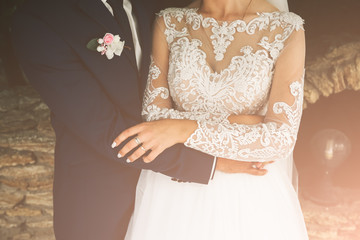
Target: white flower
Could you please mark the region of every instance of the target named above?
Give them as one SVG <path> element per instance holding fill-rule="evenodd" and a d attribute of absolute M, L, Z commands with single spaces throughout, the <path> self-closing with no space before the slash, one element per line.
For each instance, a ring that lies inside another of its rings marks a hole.
<path fill-rule="evenodd" d="M 97 47 L 97 51 L 102 53 L 100 54 L 104 55 L 104 53 L 109 60 L 113 58 L 114 56 L 115 55 L 120 56 L 122 52 L 125 45 L 125 41 L 121 41 L 121 39 L 119 35 L 115 35 L 115 36 L 110 33 L 106 33 L 104 37 L 97 40 L 100 45 Z"/>
<path fill-rule="evenodd" d="M 99 52 L 103 52 L 101 51 L 105 50 L 104 46 L 100 45 L 97 47 L 97 51 Z"/>
<path fill-rule="evenodd" d="M 110 46 L 110 47 L 113 51 L 115 55 L 120 56 L 122 52 L 124 47 L 125 41 L 120 41 L 120 37 L 117 35 L 116 35 L 113 42 Z"/>

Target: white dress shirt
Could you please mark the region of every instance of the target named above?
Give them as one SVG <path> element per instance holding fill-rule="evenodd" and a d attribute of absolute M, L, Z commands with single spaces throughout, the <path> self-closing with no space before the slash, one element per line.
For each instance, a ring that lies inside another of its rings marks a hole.
<path fill-rule="evenodd" d="M 123 0 L 123 7 L 127 15 L 129 22 L 132 34 L 133 41 L 135 50 L 135 53 L 138 70 L 140 70 L 142 53 L 140 45 L 138 35 L 139 37 L 137 20 L 132 10 L 132 6 L 130 1 L 128 0 Z"/>
<path fill-rule="evenodd" d="M 132 11 L 132 6 L 130 1 L 128 0 L 123 0 L 123 7 L 127 15 L 129 22 L 132 35 L 133 42 L 135 54 L 137 66 L 139 71 L 141 64 L 141 60 L 142 54 L 141 47 L 139 41 L 138 35 L 139 35 L 138 31 L 138 27 L 136 18 L 133 12 Z M 113 16 L 114 16 L 113 10 L 109 3 L 107 3 L 107 0 L 101 0 L 106 7 Z"/>

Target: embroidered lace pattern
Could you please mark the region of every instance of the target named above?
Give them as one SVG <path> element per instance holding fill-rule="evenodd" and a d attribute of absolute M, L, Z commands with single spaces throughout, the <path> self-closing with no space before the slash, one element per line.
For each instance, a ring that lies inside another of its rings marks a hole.
<path fill-rule="evenodd" d="M 155 24 L 153 53 L 144 100 L 142 113 L 146 121 L 168 118 L 175 119 L 189 119 L 197 121 L 198 127 L 184 145 L 215 156 L 245 161 L 265 161 L 285 158 L 292 152 L 296 139 L 302 111 L 303 85 L 303 60 L 294 58 L 293 53 L 300 43 L 303 21 L 300 17 L 293 13 L 283 12 L 260 13 L 249 22 L 238 20 L 230 22 L 219 22 L 213 18 L 203 16 L 194 9 L 185 9 L 171 8 L 160 12 Z M 261 114 L 267 109 L 263 123 L 255 125 L 231 123 L 227 120 L 229 115 L 252 114 Z"/>

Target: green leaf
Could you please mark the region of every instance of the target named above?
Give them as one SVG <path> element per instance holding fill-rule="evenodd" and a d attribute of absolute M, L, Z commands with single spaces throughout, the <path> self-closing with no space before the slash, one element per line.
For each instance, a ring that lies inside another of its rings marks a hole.
<path fill-rule="evenodd" d="M 93 39 L 89 41 L 87 45 L 87 48 L 93 51 L 97 51 L 97 46 L 98 48 L 99 44 L 97 41 L 99 39 Z"/>

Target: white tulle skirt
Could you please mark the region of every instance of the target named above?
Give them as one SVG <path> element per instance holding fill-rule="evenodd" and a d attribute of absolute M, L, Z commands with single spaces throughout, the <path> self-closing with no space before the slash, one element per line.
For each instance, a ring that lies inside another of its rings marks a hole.
<path fill-rule="evenodd" d="M 280 162 L 276 162 L 268 167 L 269 172 L 264 176 L 254 176 L 246 174 L 227 174 L 217 171 L 212 181 L 207 185 L 192 183 L 180 183 L 173 181 L 168 177 L 161 174 L 146 170 L 142 171 L 137 188 L 137 193 L 134 213 L 129 226 L 126 240 L 230 240 L 234 239 L 249 240 L 304 240 L 308 239 L 306 228 L 297 196 L 288 174 Z"/>

